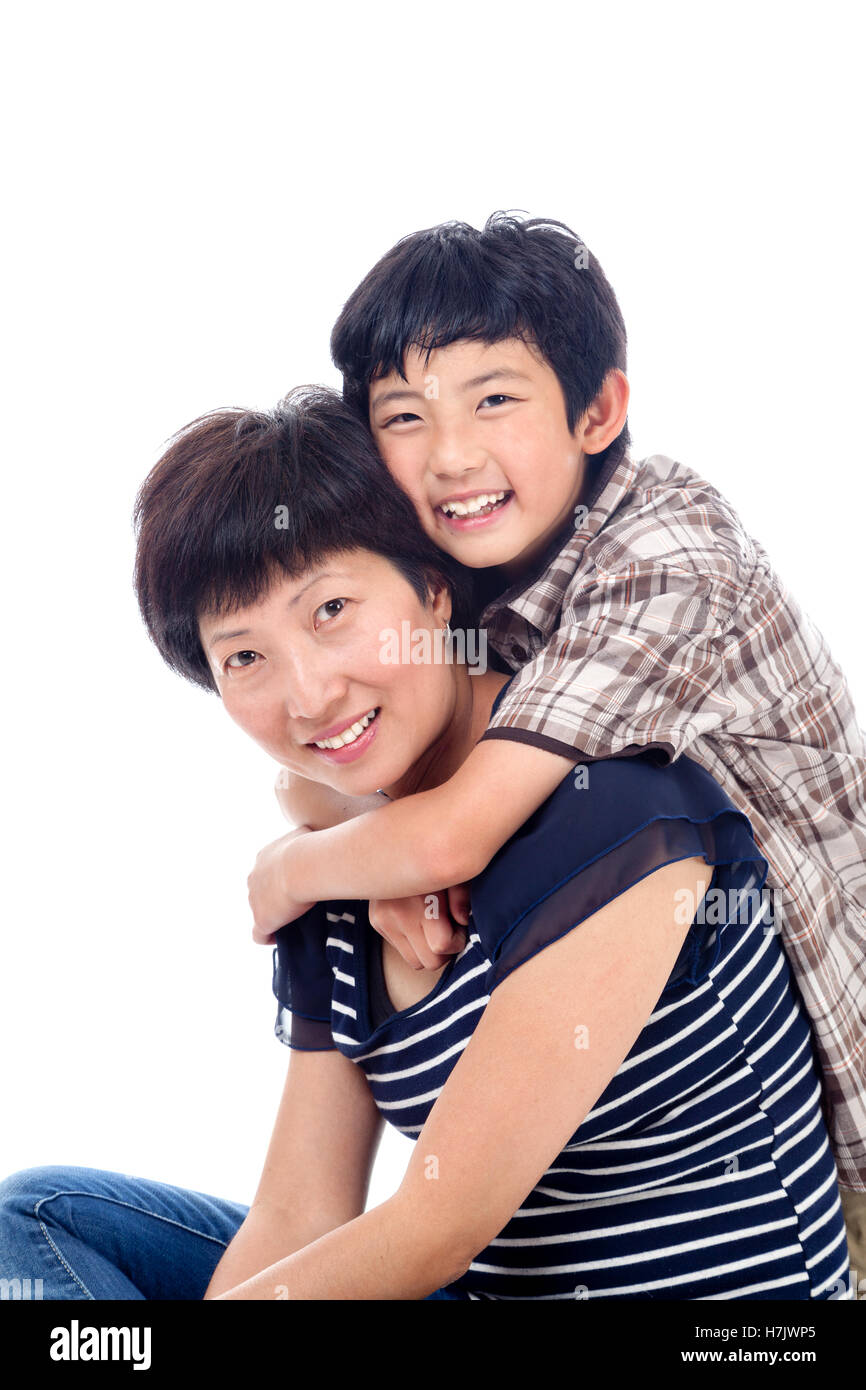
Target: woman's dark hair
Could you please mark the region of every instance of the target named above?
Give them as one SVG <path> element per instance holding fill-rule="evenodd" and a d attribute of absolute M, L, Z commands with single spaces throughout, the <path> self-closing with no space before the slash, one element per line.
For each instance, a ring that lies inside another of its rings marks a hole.
<path fill-rule="evenodd" d="M 459 566 L 426 536 L 409 499 L 384 466 L 363 423 L 337 393 L 319 385 L 295 387 L 271 412 L 224 408 L 197 418 L 177 433 L 140 488 L 133 511 L 137 542 L 133 585 L 148 633 L 170 668 L 211 692 L 217 689 L 199 639 L 198 618 L 204 612 L 229 612 L 259 601 L 281 574 L 295 578 L 330 555 L 364 548 L 390 560 L 425 603 L 431 584 L 446 582 L 453 596 L 452 626 L 460 626 L 469 612 L 469 585 Z"/>
<path fill-rule="evenodd" d="M 514 337 L 535 345 L 556 375 L 564 392 L 568 428 L 571 432 L 599 392 L 610 369 L 626 370 L 627 335 L 619 305 L 597 259 L 571 229 L 561 222 L 538 218 L 523 220 L 503 211 L 494 212 L 480 231 L 463 222 L 448 222 L 404 237 L 372 268 L 345 304 L 331 334 L 331 355 L 343 376 L 343 397 L 368 421 L 368 392 L 371 379 L 397 371 L 405 380 L 404 355 L 411 346 L 427 354 L 464 338 L 492 343 Z M 591 460 L 594 474 L 610 459 L 623 457 L 631 441 L 626 420 L 619 436 Z"/>

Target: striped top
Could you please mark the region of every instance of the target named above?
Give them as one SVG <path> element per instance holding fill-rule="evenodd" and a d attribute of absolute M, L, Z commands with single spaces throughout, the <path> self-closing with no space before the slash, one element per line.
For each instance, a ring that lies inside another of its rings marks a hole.
<path fill-rule="evenodd" d="M 278 1000 L 276 1035 L 293 1049 L 336 1048 L 363 1069 L 380 1113 L 402 1133 L 416 1139 L 496 986 L 522 963 L 659 866 L 697 854 L 714 866 L 712 882 L 661 997 L 630 1052 L 577 1130 L 515 1214 L 448 1292 L 467 1299 L 666 1298 L 682 1299 L 847 1298 L 848 1254 L 835 1170 L 822 1113 L 809 1025 L 776 933 L 767 927 L 766 864 L 758 853 L 747 821 L 706 772 L 686 756 L 664 767 L 644 754 L 594 764 L 579 788 L 571 773 L 473 882 L 469 940 L 461 953 L 449 961 L 426 998 L 374 1025 L 370 989 L 374 934 L 361 901 L 320 903 L 277 934 L 273 987 Z"/>
<path fill-rule="evenodd" d="M 478 620 L 493 651 L 517 672 L 482 738 L 517 740 L 586 762 L 654 746 L 661 758 L 674 760 L 685 752 L 707 769 L 751 822 L 759 849 L 768 863 L 781 936 L 813 1027 L 837 1165 L 843 1185 L 866 1191 L 866 744 L 845 678 L 822 636 L 777 575 L 761 545 L 747 533 L 733 506 L 702 476 L 664 455 L 652 455 L 637 462 L 627 456 L 605 467 L 587 500 L 539 559 L 534 572 L 488 603 Z"/>

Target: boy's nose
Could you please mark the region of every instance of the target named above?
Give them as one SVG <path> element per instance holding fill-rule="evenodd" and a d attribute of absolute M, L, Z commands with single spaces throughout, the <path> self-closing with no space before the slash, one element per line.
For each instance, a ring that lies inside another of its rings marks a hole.
<path fill-rule="evenodd" d="M 484 465 L 486 458 L 486 452 L 472 437 L 472 432 L 453 424 L 448 426 L 440 426 L 433 438 L 428 462 L 432 472 L 442 478 L 457 478 L 475 471 Z"/>
<path fill-rule="evenodd" d="M 438 477 L 444 479 L 456 479 L 473 473 L 483 466 L 485 459 L 481 453 L 467 448 L 453 447 L 448 449 L 436 449 L 431 456 L 430 463 L 431 471 Z"/>

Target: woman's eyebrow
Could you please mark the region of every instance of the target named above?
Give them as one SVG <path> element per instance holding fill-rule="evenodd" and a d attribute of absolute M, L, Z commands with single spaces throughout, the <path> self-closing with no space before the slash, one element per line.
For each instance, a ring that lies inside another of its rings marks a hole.
<path fill-rule="evenodd" d="M 475 389 L 495 379 L 516 380 L 529 381 L 529 376 L 514 369 L 506 368 L 500 368 L 491 370 L 465 381 L 458 389 L 462 393 Z M 381 394 L 373 399 L 370 409 L 374 410 L 385 403 L 397 400 L 426 398 L 422 392 L 410 389 L 397 389 Z"/>
<path fill-rule="evenodd" d="M 287 606 L 292 607 L 300 600 L 305 592 L 315 584 L 327 578 L 346 577 L 343 571 L 323 571 L 312 578 L 289 600 Z M 250 628 L 235 630 L 224 630 L 213 634 L 208 645 L 209 651 L 220 642 L 224 640 L 232 640 L 249 634 Z"/>

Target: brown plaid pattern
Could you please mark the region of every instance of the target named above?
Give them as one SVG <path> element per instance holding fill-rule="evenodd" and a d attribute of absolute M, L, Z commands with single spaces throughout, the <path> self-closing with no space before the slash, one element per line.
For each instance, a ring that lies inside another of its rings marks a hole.
<path fill-rule="evenodd" d="M 841 1185 L 866 1191 L 866 748 L 846 682 L 820 634 L 774 572 L 763 548 L 747 534 L 730 504 L 700 476 L 667 457 L 655 455 L 636 463 L 628 457 L 607 466 L 587 500 L 587 508 L 551 544 L 530 583 L 525 580 L 487 605 L 480 618 L 490 644 L 518 673 L 483 737 L 518 739 L 585 762 L 653 747 L 664 762 L 686 752 L 709 771 L 751 821 L 759 848 L 768 862 L 774 916 L 811 1020 L 824 1079 L 824 1105 Z"/>

